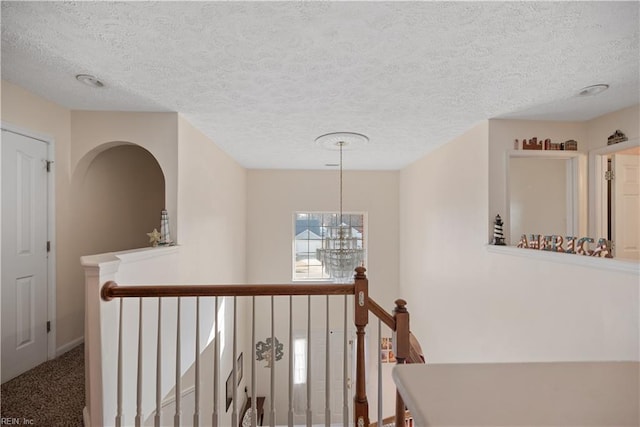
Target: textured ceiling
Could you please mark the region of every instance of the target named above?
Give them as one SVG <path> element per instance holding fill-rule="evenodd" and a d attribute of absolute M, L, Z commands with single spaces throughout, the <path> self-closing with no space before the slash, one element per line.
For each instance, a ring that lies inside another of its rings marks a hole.
<path fill-rule="evenodd" d="M 2 78 L 71 109 L 179 112 L 246 168 L 321 169 L 337 160 L 336 153 L 313 144 L 316 136 L 337 130 L 365 133 L 371 142 L 344 156 L 346 169 L 400 169 L 487 118 L 504 117 L 562 120 L 584 120 L 639 103 L 639 1 L 628 2 L 108 2 L 2 2 Z M 612 88 L 598 96 L 579 98 L 574 95 L 581 87 L 607 82 Z M 81 72 L 96 75 L 107 85 L 100 90 L 83 86 L 73 78 Z"/>

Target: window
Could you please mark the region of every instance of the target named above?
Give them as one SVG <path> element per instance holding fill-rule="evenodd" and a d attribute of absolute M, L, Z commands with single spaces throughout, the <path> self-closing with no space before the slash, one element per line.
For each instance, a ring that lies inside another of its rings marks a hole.
<path fill-rule="evenodd" d="M 294 376 L 293 380 L 294 384 L 306 384 L 306 338 L 299 338 L 294 340 Z"/>
<path fill-rule="evenodd" d="M 327 236 L 329 227 L 334 227 L 339 225 L 340 214 L 334 212 L 324 213 L 296 212 L 294 216 L 294 242 L 293 281 L 316 280 L 326 280 L 330 277 L 323 267 L 317 251 L 325 246 L 324 240 Z M 342 224 L 351 227 L 352 235 L 356 237 L 358 248 L 366 249 L 365 244 L 365 215 L 361 213 L 342 213 Z"/>

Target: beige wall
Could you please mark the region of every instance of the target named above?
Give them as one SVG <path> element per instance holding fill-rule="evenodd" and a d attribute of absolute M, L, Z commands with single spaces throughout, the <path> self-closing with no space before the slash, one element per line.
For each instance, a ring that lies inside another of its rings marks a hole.
<path fill-rule="evenodd" d="M 185 264 L 184 277 L 194 282 L 219 283 L 244 283 L 246 279 L 245 261 L 246 191 L 246 170 L 221 150 L 208 138 L 195 128 L 183 117 L 179 115 L 178 124 L 179 156 L 178 169 L 179 243 L 185 246 L 183 250 L 189 263 Z"/>
<path fill-rule="evenodd" d="M 247 270 L 249 283 L 292 283 L 293 213 L 297 211 L 339 211 L 339 183 L 337 170 L 317 171 L 249 170 L 248 174 L 247 207 Z M 370 281 L 370 295 L 388 311 L 392 311 L 394 299 L 404 296 L 398 293 L 399 242 L 398 193 L 398 172 L 385 172 L 344 171 L 343 212 L 366 212 L 368 220 L 368 252 L 367 275 Z M 377 404 L 375 357 L 377 353 L 376 346 L 377 323 L 371 315 L 370 341 L 368 367 L 368 398 L 373 412 Z M 276 301 L 276 327 L 278 340 L 288 342 L 288 301 Z M 324 297 L 312 302 L 312 330 L 324 333 L 325 313 Z M 306 300 L 295 300 L 294 329 L 306 329 Z M 343 317 L 343 301 L 331 300 L 331 325 L 341 325 Z M 277 384 L 287 384 L 288 355 L 285 346 L 285 356 L 277 365 Z M 385 387 L 385 416 L 391 415 L 393 408 L 393 389 Z M 275 404 L 279 423 L 286 422 L 287 407 L 285 398 Z M 257 335 L 261 341 L 270 335 L 268 322 L 258 326 Z M 268 319 L 269 307 L 268 301 L 264 301 L 258 308 L 259 319 Z M 391 365 L 385 365 L 384 377 L 387 385 L 391 383 L 390 370 Z M 268 388 L 268 379 L 263 383 Z M 258 390 L 264 393 L 269 389 Z M 391 335 L 385 330 L 385 336 Z"/>
<path fill-rule="evenodd" d="M 433 362 L 483 362 L 576 360 L 638 360 L 638 276 L 594 267 L 566 264 L 558 260 L 534 259 L 487 251 L 489 214 L 490 167 L 498 160 L 487 158 L 493 151 L 489 146 L 489 137 L 494 135 L 492 121 L 479 125 L 403 170 L 400 182 L 401 263 L 400 274 L 401 292 L 410 303 L 412 329 L 423 344 L 427 360 Z M 527 131 L 516 133 L 523 136 L 531 134 Z"/>
<path fill-rule="evenodd" d="M 634 106 L 610 113 L 586 122 L 586 131 L 587 135 L 586 146 L 587 150 L 602 148 L 607 146 L 607 138 L 617 130 L 621 130 L 630 139 L 640 138 L 640 104 Z"/>
<path fill-rule="evenodd" d="M 502 212 L 506 242 L 511 245 L 517 245 L 521 235 L 536 232 L 543 232 L 547 235 L 572 235 L 572 230 L 568 230 L 567 210 L 567 189 L 565 184 L 567 180 L 567 160 L 563 159 L 535 158 L 522 158 L 514 157 L 509 160 L 509 177 L 508 194 L 510 202 L 509 216 Z"/>

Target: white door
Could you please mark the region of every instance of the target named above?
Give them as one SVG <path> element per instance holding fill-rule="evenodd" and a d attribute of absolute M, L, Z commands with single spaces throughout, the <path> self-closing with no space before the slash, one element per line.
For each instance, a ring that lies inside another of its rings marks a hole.
<path fill-rule="evenodd" d="M 326 348 L 326 336 L 324 331 L 312 332 L 311 353 L 311 370 L 312 386 L 311 407 L 314 424 L 323 424 L 327 421 L 325 416 L 326 406 L 326 356 L 330 362 L 330 401 L 331 423 L 343 423 L 343 398 L 344 382 L 352 383 L 351 370 L 353 359 L 352 344 L 354 339 L 349 339 L 348 349 L 347 378 L 343 378 L 344 372 L 343 368 L 344 364 L 344 332 L 340 330 L 330 330 L 330 350 L 328 356 Z M 347 392 L 347 400 L 350 412 L 353 398 L 351 387 Z"/>
<path fill-rule="evenodd" d="M 613 210 L 612 215 L 614 219 L 612 227 L 613 240 L 615 245 L 614 253 L 616 258 L 630 259 L 640 261 L 640 163 L 638 155 L 627 155 L 618 154 L 613 155 L 614 187 L 612 204 Z"/>
<path fill-rule="evenodd" d="M 1 381 L 4 382 L 34 367 L 47 360 L 47 302 L 48 298 L 47 255 L 47 143 L 2 129 L 1 145 L 2 207 L 1 217 L 2 247 L 1 322 L 2 328 L 1 367 Z"/>

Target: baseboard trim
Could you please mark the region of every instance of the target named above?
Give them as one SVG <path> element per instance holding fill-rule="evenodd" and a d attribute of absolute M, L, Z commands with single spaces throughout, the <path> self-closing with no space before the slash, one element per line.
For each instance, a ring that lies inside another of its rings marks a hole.
<path fill-rule="evenodd" d="M 83 423 L 84 427 L 91 427 L 91 421 L 89 411 L 87 406 L 86 405 L 83 409 Z"/>
<path fill-rule="evenodd" d="M 79 345 L 83 343 L 84 341 L 84 336 L 81 336 L 61 346 L 56 349 L 56 357 L 58 357 Z"/>

